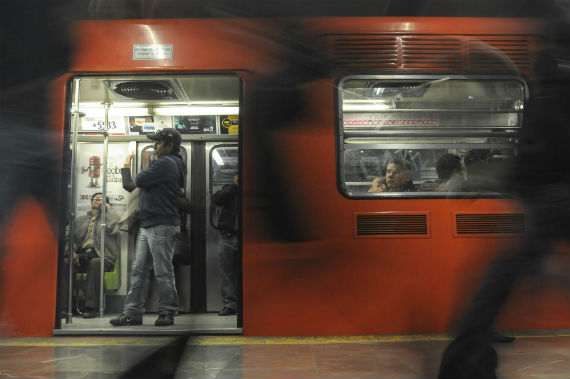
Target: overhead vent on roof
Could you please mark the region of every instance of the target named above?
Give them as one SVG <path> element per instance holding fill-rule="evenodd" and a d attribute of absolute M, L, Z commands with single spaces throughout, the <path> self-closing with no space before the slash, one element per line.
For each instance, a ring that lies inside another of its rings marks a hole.
<path fill-rule="evenodd" d="M 398 63 L 397 46 L 398 42 L 395 36 L 337 36 L 332 42 L 333 44 L 332 49 L 335 56 L 335 60 L 342 66 L 365 69 L 366 68 L 386 68 L 384 69 L 396 68 Z"/>
<path fill-rule="evenodd" d="M 410 70 L 426 69 L 424 70 L 505 69 L 511 70 L 515 68 L 524 73 L 529 73 L 530 67 L 530 52 L 532 45 L 532 39 L 522 36 L 507 36 L 503 35 L 491 36 L 441 35 L 419 35 L 356 34 L 352 35 L 331 35 L 325 36 L 333 60 L 341 67 L 353 69 Z"/>
<path fill-rule="evenodd" d="M 402 37 L 402 62 L 403 68 L 422 69 L 427 69 L 436 67 L 443 69 L 460 69 L 462 66 L 461 41 L 455 38 L 439 36 L 430 37 L 422 36 Z"/>
<path fill-rule="evenodd" d="M 510 39 L 498 38 L 481 38 L 481 39 L 469 41 L 470 63 L 472 67 L 482 69 L 517 68 L 522 71 L 526 71 L 530 69 L 529 45 L 529 40 L 525 38 L 514 38 Z"/>
<path fill-rule="evenodd" d="M 429 213 L 409 212 L 370 212 L 366 213 L 354 213 L 354 236 L 357 238 L 389 238 L 393 237 L 402 238 L 425 238 L 430 236 L 429 226 Z"/>
<path fill-rule="evenodd" d="M 126 99 L 147 100 L 175 100 L 188 101 L 186 94 L 179 83 L 175 78 L 171 80 L 105 80 L 105 84 L 120 98 Z"/>

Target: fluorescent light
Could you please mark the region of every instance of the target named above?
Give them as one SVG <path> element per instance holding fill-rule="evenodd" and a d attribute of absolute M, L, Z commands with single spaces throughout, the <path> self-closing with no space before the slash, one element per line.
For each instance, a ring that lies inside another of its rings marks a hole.
<path fill-rule="evenodd" d="M 147 103 L 143 102 L 114 102 L 110 104 L 110 109 L 117 108 L 136 108 L 147 107 Z M 80 104 L 80 108 L 104 108 L 103 103 L 101 102 L 81 102 Z"/>
<path fill-rule="evenodd" d="M 239 115 L 239 107 L 233 107 L 225 106 L 227 107 L 203 106 L 192 106 L 190 107 L 177 107 L 163 108 L 159 107 L 154 109 L 154 114 L 159 115 L 169 116 L 173 116 L 178 115 L 178 116 L 205 115 Z"/>
<path fill-rule="evenodd" d="M 220 156 L 217 150 L 213 150 L 212 155 L 212 157 L 216 163 L 220 166 L 223 166 L 224 164 L 223 160 Z"/>
<path fill-rule="evenodd" d="M 109 108 L 109 117 L 134 116 L 146 116 L 150 114 L 147 108 L 124 108 Z M 86 116 L 91 117 L 96 117 L 105 118 L 105 108 L 80 108 L 80 112 L 84 112 Z"/>
<path fill-rule="evenodd" d="M 343 104 L 343 111 L 345 112 L 356 111 L 377 111 L 386 110 L 390 109 L 390 106 L 386 104 L 371 104 L 367 105 L 361 104 Z"/>

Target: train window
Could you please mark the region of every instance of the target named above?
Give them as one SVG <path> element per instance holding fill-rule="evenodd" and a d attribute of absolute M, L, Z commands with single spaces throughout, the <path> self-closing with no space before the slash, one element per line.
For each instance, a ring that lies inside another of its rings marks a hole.
<path fill-rule="evenodd" d="M 218 145 L 211 149 L 210 154 L 210 194 L 213 194 L 227 184 L 232 184 L 234 176 L 238 174 L 238 147 L 234 145 Z"/>
<path fill-rule="evenodd" d="M 516 153 L 516 134 L 522 123 L 522 114 L 527 93 L 525 84 L 519 78 L 505 77 L 495 78 L 444 76 L 350 76 L 341 80 L 338 87 L 340 115 L 338 146 L 341 190 L 349 197 L 465 197 L 495 194 L 502 176 Z"/>

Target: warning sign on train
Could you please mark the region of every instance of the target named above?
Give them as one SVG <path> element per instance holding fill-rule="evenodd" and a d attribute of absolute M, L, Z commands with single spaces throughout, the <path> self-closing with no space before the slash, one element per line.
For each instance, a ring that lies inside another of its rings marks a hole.
<path fill-rule="evenodd" d="M 237 115 L 228 115 L 226 116 L 221 116 L 221 134 L 238 134 L 239 132 L 239 116 Z"/>
<path fill-rule="evenodd" d="M 171 60 L 173 53 L 173 44 L 133 44 L 133 60 Z"/>

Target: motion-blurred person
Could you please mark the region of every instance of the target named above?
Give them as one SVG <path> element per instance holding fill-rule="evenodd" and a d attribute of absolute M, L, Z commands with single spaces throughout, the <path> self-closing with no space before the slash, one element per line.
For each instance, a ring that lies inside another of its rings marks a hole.
<path fill-rule="evenodd" d="M 99 191 L 91 196 L 91 210 L 84 215 L 76 218 L 73 240 L 73 249 L 72 260 L 76 272 L 86 273 L 86 290 L 84 318 L 95 318 L 98 314 L 100 295 L 101 263 L 101 207 L 103 202 L 102 195 Z M 107 197 L 106 206 L 104 264 L 104 270 L 108 272 L 113 270 L 118 255 L 120 251 L 120 235 L 118 225 L 118 215 L 113 211 Z M 65 279 L 62 293 L 63 305 L 67 306 L 67 292 L 68 278 Z M 66 243 L 66 247 L 70 245 Z"/>
<path fill-rule="evenodd" d="M 217 247 L 218 261 L 221 279 L 221 295 L 223 299 L 223 309 L 217 314 L 220 316 L 225 316 L 237 314 L 237 289 L 236 285 L 237 275 L 238 243 L 238 204 L 239 200 L 238 187 L 238 175 L 233 177 L 233 183 L 225 185 L 213 195 L 214 210 L 220 210 L 216 216 L 216 221 L 215 226 L 219 232 L 219 238 Z"/>
<path fill-rule="evenodd" d="M 446 192 L 462 192 L 465 188 L 465 179 L 460 157 L 454 154 L 446 153 L 440 157 L 436 163 L 436 170 L 440 184 L 437 188 L 437 191 Z"/>
<path fill-rule="evenodd" d="M 558 40 L 554 47 L 540 52 L 537 56 L 537 90 L 529 102 L 520 139 L 519 154 L 516 158 L 511 177 L 505 179 L 509 194 L 519 200 L 524 209 L 527 220 L 526 231 L 519 248 L 505 250 L 492 265 L 471 301 L 470 306 L 459 324 L 457 336 L 444 352 L 438 378 L 496 378 L 497 352 L 489 345 L 489 337 L 494 323 L 509 295 L 522 275 L 536 272 L 553 249 L 553 243 L 559 241 L 569 242 L 570 218 L 570 173 L 567 154 L 570 143 L 570 114 L 568 104 L 570 96 L 570 26 L 564 22 L 557 35 Z"/>
<path fill-rule="evenodd" d="M 144 306 L 147 295 L 151 269 L 153 268 L 160 290 L 158 311 L 159 317 L 155 322 L 155 326 L 166 326 L 174 324 L 174 315 L 178 312 L 179 300 L 175 284 L 174 268 L 172 262 L 177 236 L 180 232 L 180 216 L 178 205 L 181 190 L 186 180 L 186 168 L 180 155 L 181 135 L 173 128 L 166 128 L 147 138 L 155 141 L 154 147 L 157 158 L 135 177 L 134 184 L 142 190 L 139 213 L 141 221 L 135 248 L 135 259 L 132 265 L 130 286 L 125 303 L 123 313 L 109 322 L 115 326 L 141 325 L 143 320 Z"/>
<path fill-rule="evenodd" d="M 416 191 L 416 188 L 412 181 L 412 175 L 413 167 L 411 162 L 398 159 L 392 159 L 387 163 L 385 178 L 378 178 L 374 179 L 368 191 L 369 192 L 411 192 Z"/>

